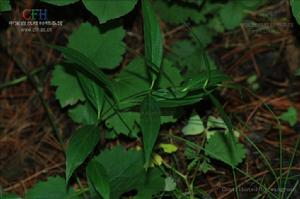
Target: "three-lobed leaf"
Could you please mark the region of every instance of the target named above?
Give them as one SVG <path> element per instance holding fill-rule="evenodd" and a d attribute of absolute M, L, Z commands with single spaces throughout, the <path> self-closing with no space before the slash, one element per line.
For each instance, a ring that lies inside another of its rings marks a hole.
<path fill-rule="evenodd" d="M 73 105 L 79 102 L 80 101 L 85 101 L 85 97 L 82 91 L 79 83 L 76 77 L 74 69 L 71 67 L 67 67 L 60 65 L 56 65 L 53 72 L 52 73 L 52 77 L 53 75 L 51 82 L 52 85 L 57 87 L 56 94 L 56 98 L 59 100 L 61 107 L 65 107 L 69 105 Z"/>
<path fill-rule="evenodd" d="M 90 59 L 96 65 L 101 68 L 112 69 L 116 67 L 122 61 L 122 56 L 125 52 L 125 45 L 123 41 L 125 34 L 124 29 L 120 26 L 115 27 L 110 29 L 109 26 L 103 25 L 99 28 L 95 26 L 93 26 L 89 23 L 82 23 L 69 37 L 68 47 L 76 50 L 80 52 Z M 102 0 L 98 2 L 103 2 Z"/>
<path fill-rule="evenodd" d="M 88 156 L 93 150 L 99 141 L 100 137 L 99 131 L 97 126 L 95 125 L 87 125 L 78 129 L 71 138 L 69 142 L 69 144 L 66 151 L 66 182 L 68 183 L 69 180 L 76 168 L 80 166 Z"/>

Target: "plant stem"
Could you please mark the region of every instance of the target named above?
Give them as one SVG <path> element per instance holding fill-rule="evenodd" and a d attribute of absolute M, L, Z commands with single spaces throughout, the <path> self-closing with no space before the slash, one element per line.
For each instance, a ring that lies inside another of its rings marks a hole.
<path fill-rule="evenodd" d="M 188 177 L 177 170 L 164 161 L 162 162 L 165 167 L 171 170 L 176 174 L 183 179 L 188 189 L 189 195 L 190 195 L 190 199 L 195 199 L 194 194 L 193 188 L 193 184 L 189 183 L 188 178 Z"/>

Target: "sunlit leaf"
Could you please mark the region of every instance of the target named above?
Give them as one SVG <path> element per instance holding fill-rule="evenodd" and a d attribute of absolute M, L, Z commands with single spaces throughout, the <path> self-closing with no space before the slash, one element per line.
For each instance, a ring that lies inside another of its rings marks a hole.
<path fill-rule="evenodd" d="M 186 135 L 197 135 L 203 133 L 205 129 L 203 122 L 200 117 L 197 113 L 193 113 L 189 119 L 187 125 L 184 126 L 182 130 L 183 134 Z"/>

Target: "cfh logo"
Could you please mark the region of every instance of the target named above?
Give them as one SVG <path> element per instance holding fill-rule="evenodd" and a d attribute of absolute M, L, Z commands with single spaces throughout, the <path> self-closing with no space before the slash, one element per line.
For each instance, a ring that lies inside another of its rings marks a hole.
<path fill-rule="evenodd" d="M 44 21 L 48 20 L 48 13 L 47 9 L 25 9 L 24 11 L 23 9 L 22 15 L 23 19 L 28 20 L 33 20 L 31 21 L 37 20 Z"/>

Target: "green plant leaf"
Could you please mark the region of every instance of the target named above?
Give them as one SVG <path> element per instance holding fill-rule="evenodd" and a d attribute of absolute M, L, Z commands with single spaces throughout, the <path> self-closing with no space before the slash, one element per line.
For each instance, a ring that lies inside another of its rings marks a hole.
<path fill-rule="evenodd" d="M 80 0 L 41 0 L 41 2 L 43 2 L 51 4 L 58 6 L 65 6 L 71 4 L 72 4 L 79 1 Z"/>
<path fill-rule="evenodd" d="M 188 21 L 189 19 L 196 23 L 204 22 L 205 21 L 205 17 L 203 13 L 202 12 L 198 10 L 196 6 L 190 6 L 186 4 L 179 4 L 171 2 L 171 3 L 164 1 L 158 0 L 160 1 L 155 1 L 153 5 L 154 8 L 162 19 L 167 22 L 173 25 L 180 25 Z"/>
<path fill-rule="evenodd" d="M 59 100 L 61 107 L 65 107 L 69 105 L 73 105 L 80 101 L 85 101 L 85 98 L 78 81 L 74 69 L 73 71 L 71 67 L 65 67 L 61 65 L 56 65 L 54 70 L 52 74 L 52 78 L 51 83 L 52 85 L 57 87 L 56 94 L 56 98 Z"/>
<path fill-rule="evenodd" d="M 191 33 L 190 36 L 192 38 L 196 36 L 201 42 L 203 45 L 203 47 L 205 47 L 209 45 L 213 40 L 213 37 L 216 36 L 216 32 L 211 29 L 206 25 L 200 24 L 202 25 L 195 26 L 191 28 L 192 35 Z"/>
<path fill-rule="evenodd" d="M 137 151 L 133 149 L 126 151 L 124 147 L 120 146 L 116 146 L 111 149 L 106 149 L 93 159 L 97 161 L 106 169 L 111 189 L 111 199 L 119 199 L 121 194 L 128 192 L 132 190 L 137 190 L 140 195 L 146 196 L 142 199 L 151 199 L 151 196 L 163 190 L 165 185 L 164 184 L 164 178 L 161 177 L 161 173 L 159 169 L 155 169 L 149 168 L 148 172 L 145 171 L 144 166 L 144 159 L 142 151 Z"/>
<path fill-rule="evenodd" d="M 122 27 L 118 26 L 112 29 L 108 29 L 103 25 L 99 29 L 95 26 L 93 26 L 89 23 L 82 23 L 77 30 L 76 30 L 69 36 L 69 40 L 68 47 L 77 50 L 86 56 L 100 68 L 111 69 L 115 68 L 122 60 L 122 56 L 125 52 L 125 45 L 123 41 L 125 35 L 125 31 Z M 103 1 L 90 1 L 93 2 L 105 2 Z M 119 6 L 121 2 L 117 5 Z"/>
<path fill-rule="evenodd" d="M 300 76 L 300 68 L 296 71 L 295 76 Z"/>
<path fill-rule="evenodd" d="M 114 101 L 116 99 L 112 90 L 112 83 L 111 81 L 90 59 L 83 54 L 78 51 L 71 48 L 60 46 L 55 45 L 41 44 L 49 47 L 59 51 L 59 52 L 63 53 L 66 59 L 70 62 L 75 64 L 76 65 L 71 65 L 75 68 L 73 70 L 75 69 L 88 75 L 96 80 L 98 80 L 99 83 L 108 94 L 113 97 Z"/>
<path fill-rule="evenodd" d="M 209 116 L 207 122 L 207 128 L 210 129 L 216 128 L 219 129 L 226 129 L 224 130 L 228 129 L 223 119 L 219 117 Z"/>
<path fill-rule="evenodd" d="M 244 11 L 244 7 L 241 5 L 239 1 L 229 1 L 228 3 L 224 5 L 224 6 L 220 11 L 220 17 L 225 27 L 230 30 L 231 29 L 235 28 L 240 25 L 245 15 Z"/>
<path fill-rule="evenodd" d="M 296 108 L 294 107 L 289 107 L 288 111 L 283 113 L 278 117 L 283 121 L 287 122 L 291 125 L 289 126 L 293 126 L 297 123 L 298 119 L 298 112 Z"/>
<path fill-rule="evenodd" d="M 206 70 L 205 63 L 205 59 L 204 61 L 202 54 L 203 56 L 204 49 L 201 47 L 194 44 L 193 41 L 189 40 L 180 40 L 176 42 L 171 46 L 171 53 L 166 56 L 172 61 L 176 63 L 179 67 L 180 68 L 186 71 L 184 75 L 184 77 L 189 78 L 199 78 L 202 76 L 198 74 Z M 208 59 L 211 67 L 211 71 L 217 69 L 217 67 L 213 60 L 208 55 Z"/>
<path fill-rule="evenodd" d="M 101 114 L 101 112 L 103 109 L 105 101 L 104 96 L 104 92 L 103 90 L 94 80 L 90 79 L 82 74 L 81 73 L 77 73 L 78 78 L 85 95 L 89 101 L 94 107 L 97 111 L 97 118 L 99 121 Z"/>
<path fill-rule="evenodd" d="M 119 113 L 122 118 L 124 122 L 123 123 L 120 117 L 119 117 L 117 113 L 116 113 L 111 116 L 107 118 L 105 124 L 108 129 L 114 129 L 114 130 L 117 135 L 119 134 L 123 134 L 128 136 L 133 135 L 133 136 L 137 134 L 140 130 L 138 127 L 138 123 L 140 115 L 140 114 L 136 112 L 132 112 L 128 111 L 129 112 L 121 112 Z"/>
<path fill-rule="evenodd" d="M 88 10 L 97 17 L 100 23 L 104 23 L 108 21 L 109 20 L 115 19 L 127 14 L 128 13 L 134 8 L 137 2 L 137 0 L 121 0 L 123 1 L 117 0 L 99 0 L 101 1 L 93 0 L 83 0 L 83 3 Z"/>
<path fill-rule="evenodd" d="M 76 168 L 82 164 L 87 157 L 93 150 L 99 141 L 100 137 L 99 128 L 95 125 L 87 125 L 78 129 L 71 138 L 69 142 L 69 144 L 66 151 L 66 182 L 68 183 L 69 180 Z"/>
<path fill-rule="evenodd" d="M 228 133 L 224 133 L 218 132 L 211 136 L 205 146 L 205 153 L 211 157 L 215 159 L 219 160 L 231 166 L 237 166 L 245 158 L 246 152 L 246 151 L 243 145 L 237 142 L 236 138 L 234 143 L 232 143 L 230 134 Z"/>
<path fill-rule="evenodd" d="M 25 199 L 67 199 L 74 192 L 71 188 L 68 193 L 66 183 L 64 179 L 60 177 L 50 177 L 46 180 L 48 181 L 43 181 L 39 182 L 32 187 L 25 195 Z"/>
<path fill-rule="evenodd" d="M 11 9 L 10 1 L 8 0 L 2 0 L 0 6 L 0 12 L 10 11 Z"/>
<path fill-rule="evenodd" d="M 21 197 L 15 194 L 6 193 L 2 193 L 0 188 L 0 199 L 23 199 Z"/>
<path fill-rule="evenodd" d="M 145 58 L 147 63 L 153 64 L 157 67 L 159 68 L 161 64 L 163 55 L 163 45 L 162 36 L 159 24 L 157 18 L 151 5 L 149 1 L 150 0 L 142 0 L 142 9 L 144 24 L 144 31 L 145 51 Z"/>
<path fill-rule="evenodd" d="M 94 187 L 101 196 L 105 199 L 110 199 L 110 188 L 109 179 L 107 175 L 107 173 L 104 167 L 98 162 L 94 160 L 91 160 L 88 165 L 86 169 L 88 178 L 93 185 Z"/>
<path fill-rule="evenodd" d="M 145 153 L 145 159 L 146 167 L 148 167 L 150 162 L 152 151 L 159 133 L 161 121 L 160 120 L 160 110 L 159 106 L 156 101 L 151 95 L 147 95 L 141 105 L 140 125 L 143 136 L 144 149 Z"/>
<path fill-rule="evenodd" d="M 207 157 L 207 161 L 205 158 L 203 161 L 200 165 L 199 167 L 199 171 L 204 172 L 202 173 L 207 173 L 209 171 L 214 171 L 215 169 L 210 163 L 209 159 Z"/>
<path fill-rule="evenodd" d="M 169 177 L 165 178 L 165 188 L 164 190 L 168 192 L 173 191 L 175 190 L 177 185 L 175 181 L 172 177 L 168 176 Z"/>
<path fill-rule="evenodd" d="M 158 169 L 152 169 L 148 173 L 147 172 L 145 177 L 146 181 L 138 186 L 137 185 L 138 193 L 134 198 L 135 199 L 150 199 L 154 198 L 152 196 L 158 193 L 164 189 L 165 184 L 164 180 L 161 176 L 161 174 Z"/>
<path fill-rule="evenodd" d="M 177 147 L 177 146 L 173 144 L 168 144 L 162 143 L 158 145 L 160 146 L 158 147 L 162 148 L 165 153 L 169 153 L 170 154 L 176 152 L 178 148 Z"/>
<path fill-rule="evenodd" d="M 97 113 L 93 106 L 90 104 L 91 103 L 87 101 L 83 103 L 79 103 L 74 106 L 69 108 L 68 110 L 68 114 L 71 119 L 75 122 L 82 124 L 86 124 L 87 125 L 92 124 L 96 124 L 97 122 Z"/>
<path fill-rule="evenodd" d="M 202 133 L 206 130 L 205 129 L 203 122 L 198 114 L 194 112 L 190 117 L 187 124 L 183 127 L 182 131 L 184 135 L 197 135 Z"/>

